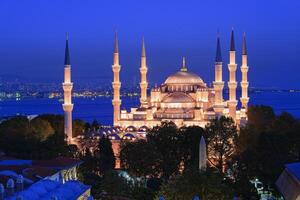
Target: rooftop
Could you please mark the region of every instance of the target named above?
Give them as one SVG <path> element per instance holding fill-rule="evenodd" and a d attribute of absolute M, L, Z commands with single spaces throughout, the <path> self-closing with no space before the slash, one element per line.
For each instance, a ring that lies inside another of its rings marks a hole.
<path fill-rule="evenodd" d="M 16 180 L 18 175 L 21 174 L 24 178 L 25 183 L 31 184 L 42 179 L 53 175 L 59 171 L 63 169 L 68 169 L 81 164 L 82 162 L 81 160 L 63 157 L 59 157 L 51 160 L 21 160 L 9 158 L 10 159 L 1 158 L 0 163 L 0 183 L 5 184 L 8 178 L 12 178 L 12 179 Z"/>
<path fill-rule="evenodd" d="M 82 183 L 78 181 L 69 181 L 64 184 L 61 183 L 56 181 L 48 180 L 42 180 L 32 185 L 25 190 L 24 191 L 15 193 L 14 195 L 6 199 L 9 200 L 15 200 L 17 196 L 22 196 L 24 200 L 49 200 L 54 197 L 57 197 L 57 199 L 73 200 L 78 198 L 79 197 L 88 190 L 90 189 L 90 186 L 85 185 Z"/>
<path fill-rule="evenodd" d="M 300 162 L 295 163 L 287 164 L 285 165 L 287 170 L 298 180 L 299 183 L 300 181 Z"/>

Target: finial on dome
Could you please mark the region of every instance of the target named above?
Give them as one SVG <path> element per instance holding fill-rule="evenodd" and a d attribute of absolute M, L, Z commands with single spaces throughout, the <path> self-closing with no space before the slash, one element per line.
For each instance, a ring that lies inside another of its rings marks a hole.
<path fill-rule="evenodd" d="M 187 70 L 186 65 L 186 61 L 184 56 L 182 59 L 182 66 L 181 71 L 186 72 Z"/>

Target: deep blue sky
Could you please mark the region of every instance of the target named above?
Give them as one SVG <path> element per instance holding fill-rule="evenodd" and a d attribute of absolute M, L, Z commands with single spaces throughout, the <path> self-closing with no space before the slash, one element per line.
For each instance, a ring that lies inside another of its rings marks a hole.
<path fill-rule="evenodd" d="M 28 81 L 43 82 L 56 82 L 60 84 L 62 79 L 65 38 L 65 32 L 69 31 L 72 68 L 75 83 L 81 81 L 93 81 L 98 79 L 111 80 L 112 76 L 111 67 L 114 29 L 118 29 L 119 37 L 120 55 L 122 68 L 121 75 L 122 82 L 132 83 L 139 81 L 139 73 L 141 38 L 145 37 L 147 55 L 149 71 L 149 78 L 152 83 L 161 83 L 169 74 L 178 70 L 181 64 L 181 57 L 186 56 L 189 70 L 199 74 L 209 84 L 213 79 L 217 29 L 220 29 L 223 60 L 224 79 L 228 80 L 227 69 L 229 39 L 231 28 L 235 30 L 238 65 L 240 61 L 242 33 L 246 32 L 250 67 L 249 76 L 251 86 L 273 88 L 300 88 L 300 0 L 294 0 L 225 0 L 197 0 L 193 1 L 165 0 L 154 1 L 106 0 L 0 0 L 0 76 L 20 77 Z"/>

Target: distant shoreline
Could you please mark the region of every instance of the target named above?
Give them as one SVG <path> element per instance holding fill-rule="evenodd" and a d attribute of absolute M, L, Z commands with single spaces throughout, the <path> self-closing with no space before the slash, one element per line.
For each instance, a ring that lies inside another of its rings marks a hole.
<path fill-rule="evenodd" d="M 50 98 L 29 98 L 21 98 L 17 100 L 13 98 L 0 101 L 0 117 L 4 117 L 13 116 L 17 114 L 28 115 L 53 114 L 58 114 L 62 115 L 63 113 L 60 97 Z M 252 91 L 249 93 L 250 99 L 249 105 L 267 105 L 273 107 L 276 114 L 278 114 L 284 111 L 291 113 L 296 118 L 300 118 L 300 92 L 297 92 L 285 90 L 276 91 L 272 90 L 264 91 L 257 90 L 254 92 Z M 113 110 L 110 96 L 86 97 L 79 97 L 73 97 L 74 106 L 73 115 L 75 119 L 81 119 L 90 122 L 95 119 L 104 125 L 108 125 L 112 124 L 112 118 Z M 137 107 L 139 104 L 139 95 L 134 96 L 121 96 L 122 102 L 121 108 L 129 110 L 132 107 Z M 224 99 L 228 99 L 228 94 L 224 92 Z"/>

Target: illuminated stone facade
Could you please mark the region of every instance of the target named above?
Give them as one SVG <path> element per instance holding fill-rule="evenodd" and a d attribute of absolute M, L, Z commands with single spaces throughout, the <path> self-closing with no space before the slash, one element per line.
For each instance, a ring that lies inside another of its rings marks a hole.
<path fill-rule="evenodd" d="M 241 68 L 242 76 L 241 89 L 242 87 L 242 96 L 240 99 L 242 105 L 240 109 L 237 108 L 238 102 L 236 96 L 237 83 L 236 76 L 237 65 L 235 59 L 234 35 L 232 30 L 231 37 L 231 42 L 229 56 L 230 61 L 228 65 L 229 73 L 229 80 L 228 84 L 229 92 L 229 100 L 223 100 L 223 94 L 224 84 L 222 70 L 223 66 L 221 53 L 220 40 L 218 36 L 217 41 L 217 49 L 215 63 L 215 79 L 213 83 L 213 87 L 209 87 L 198 75 L 188 71 L 184 57 L 181 69 L 177 72 L 171 75 L 159 86 L 155 87 L 150 90 L 150 96 L 147 96 L 147 73 L 146 54 L 144 40 L 142 44 L 142 51 L 140 72 L 141 76 L 141 80 L 140 84 L 141 92 L 140 105 L 136 108 L 132 108 L 129 112 L 125 110 L 120 110 L 121 103 L 120 94 L 120 71 L 118 45 L 117 36 L 115 39 L 114 62 L 112 67 L 114 76 L 113 86 L 114 92 L 114 96 L 112 102 L 114 109 L 114 126 L 119 126 L 123 128 L 127 128 L 132 126 L 136 128 L 145 127 L 149 128 L 161 124 L 162 121 L 173 121 L 178 127 L 195 125 L 203 127 L 212 119 L 216 117 L 223 116 L 232 117 L 238 125 L 245 122 L 247 119 L 246 112 L 249 99 L 248 94 L 248 85 L 247 74 L 248 70 L 247 61 L 246 44 L 245 35 L 243 41 L 242 64 Z"/>

